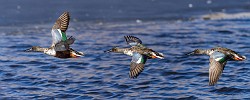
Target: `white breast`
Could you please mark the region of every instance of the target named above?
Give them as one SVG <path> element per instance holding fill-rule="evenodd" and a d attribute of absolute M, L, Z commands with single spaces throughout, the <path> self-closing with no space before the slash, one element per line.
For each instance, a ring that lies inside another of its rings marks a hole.
<path fill-rule="evenodd" d="M 56 55 L 56 51 L 53 49 L 47 49 L 49 50 L 45 50 L 44 53 L 48 55 L 55 56 Z"/>
<path fill-rule="evenodd" d="M 223 53 L 216 51 L 212 53 L 211 56 L 211 57 L 217 61 L 219 61 L 225 57 L 225 55 Z"/>
<path fill-rule="evenodd" d="M 124 53 L 125 54 L 129 56 L 133 56 L 133 52 L 130 50 L 125 50 Z"/>

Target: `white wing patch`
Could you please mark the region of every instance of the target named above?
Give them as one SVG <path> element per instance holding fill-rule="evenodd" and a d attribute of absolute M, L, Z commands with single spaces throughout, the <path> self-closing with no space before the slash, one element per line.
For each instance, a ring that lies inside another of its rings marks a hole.
<path fill-rule="evenodd" d="M 219 61 L 225 57 L 225 54 L 224 54 L 220 52 L 216 51 L 212 53 L 211 56 L 214 60 L 215 58 L 215 61 Z"/>
<path fill-rule="evenodd" d="M 224 57 L 219 57 L 221 58 L 216 58 L 215 61 L 219 61 Z"/>
<path fill-rule="evenodd" d="M 140 57 L 138 59 L 136 63 L 141 63 L 142 59 L 142 58 L 141 54 Z"/>

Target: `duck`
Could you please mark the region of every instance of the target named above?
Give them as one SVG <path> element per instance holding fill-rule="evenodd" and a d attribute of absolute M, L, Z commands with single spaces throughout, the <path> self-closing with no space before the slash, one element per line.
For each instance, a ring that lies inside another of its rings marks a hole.
<path fill-rule="evenodd" d="M 142 41 L 138 38 L 134 36 L 128 35 L 129 36 L 124 36 L 125 40 L 126 40 L 127 44 L 131 46 L 130 48 L 122 48 L 114 47 L 111 49 L 104 51 L 105 52 L 109 52 L 120 53 L 125 54 L 129 56 L 132 56 L 132 59 L 130 64 L 130 68 L 129 77 L 132 78 L 137 78 L 142 71 L 144 70 L 144 66 L 148 58 L 149 59 L 153 59 L 155 58 L 164 59 L 164 55 L 161 53 L 155 51 L 149 48 L 148 48 L 142 44 Z"/>
<path fill-rule="evenodd" d="M 75 39 L 76 38 L 72 37 L 73 36 L 67 37 L 66 32 L 68 28 L 69 24 L 70 18 L 69 12 L 64 12 L 56 21 L 52 28 L 51 32 L 52 36 L 52 45 L 48 48 L 46 48 L 38 46 L 34 46 L 24 51 L 29 52 L 43 52 L 45 54 L 59 58 L 75 58 L 80 57 L 84 55 L 83 52 L 79 52 L 71 48 L 70 49 L 70 45 L 74 43 Z"/>
<path fill-rule="evenodd" d="M 222 73 L 227 62 L 228 61 L 242 61 L 246 60 L 246 57 L 241 55 L 234 51 L 230 49 L 221 47 L 214 47 L 216 48 L 208 49 L 196 49 L 193 51 L 186 54 L 189 55 L 202 55 L 202 54 L 210 56 L 209 61 L 210 61 L 209 68 L 209 85 L 212 86 L 216 84 L 220 77 Z"/>

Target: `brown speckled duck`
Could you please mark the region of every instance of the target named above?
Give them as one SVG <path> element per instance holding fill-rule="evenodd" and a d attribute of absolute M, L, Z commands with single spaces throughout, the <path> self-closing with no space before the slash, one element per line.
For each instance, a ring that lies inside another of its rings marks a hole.
<path fill-rule="evenodd" d="M 57 20 L 52 28 L 51 32 L 52 36 L 52 40 L 53 40 L 52 44 L 49 48 L 45 48 L 38 46 L 34 46 L 29 49 L 25 50 L 27 51 L 42 52 L 48 55 L 49 55 L 60 58 L 74 58 L 78 57 L 83 56 L 83 53 L 81 52 L 76 51 L 71 48 L 70 49 L 70 45 L 74 43 L 75 40 L 76 39 L 71 36 L 72 37 L 67 38 L 66 33 L 66 31 L 68 27 L 70 18 L 69 13 L 70 12 L 64 12 Z"/>
<path fill-rule="evenodd" d="M 139 38 L 132 36 L 124 36 L 125 39 L 127 43 L 128 44 L 132 47 L 128 48 L 121 48 L 115 47 L 109 50 L 108 50 L 104 52 L 109 52 L 122 53 L 127 55 L 132 56 L 132 60 L 130 66 L 130 72 L 129 74 L 130 78 L 137 78 L 141 72 L 142 72 L 144 68 L 144 64 L 146 63 L 147 59 L 159 58 L 162 59 L 164 58 L 164 55 L 146 47 L 143 44 L 142 46 L 142 42 Z"/>
<path fill-rule="evenodd" d="M 210 60 L 209 75 L 209 85 L 215 85 L 219 79 L 219 78 L 221 75 L 228 60 L 229 61 L 242 61 L 246 59 L 246 57 L 244 56 L 242 56 L 234 51 L 230 49 L 219 47 L 214 48 L 205 50 L 201 49 L 197 49 L 190 53 L 188 53 L 188 55 L 201 54 L 205 54 L 209 56 L 210 56 Z"/>

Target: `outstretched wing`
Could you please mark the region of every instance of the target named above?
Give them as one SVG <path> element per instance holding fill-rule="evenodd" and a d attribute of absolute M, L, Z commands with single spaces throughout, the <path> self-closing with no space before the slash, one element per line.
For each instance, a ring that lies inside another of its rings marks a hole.
<path fill-rule="evenodd" d="M 70 12 L 64 12 L 57 20 L 52 28 L 51 32 L 52 36 L 52 41 L 53 39 L 52 46 L 53 46 L 61 41 L 65 41 L 67 40 L 66 33 L 65 33 L 68 27 L 70 18 L 69 13 Z"/>
<path fill-rule="evenodd" d="M 130 66 L 130 70 L 129 77 L 132 78 L 138 78 L 136 77 L 140 75 L 139 74 L 143 71 L 145 62 L 146 62 L 147 58 L 145 55 L 142 55 L 138 53 L 134 53 L 132 57 L 131 65 Z"/>
<path fill-rule="evenodd" d="M 67 32 L 66 31 L 68 27 L 70 18 L 69 13 L 70 12 L 64 12 L 57 20 L 52 28 L 53 29 L 59 29 L 63 32 Z"/>
<path fill-rule="evenodd" d="M 132 36 L 124 36 L 125 39 L 127 43 L 128 44 L 132 46 L 136 46 L 142 44 L 142 42 L 139 38 Z"/>
<path fill-rule="evenodd" d="M 223 71 L 227 61 L 224 54 L 216 51 L 217 52 L 215 52 L 210 56 L 210 60 L 209 75 L 209 85 L 215 85 L 219 79 L 219 78 L 221 75 Z"/>

